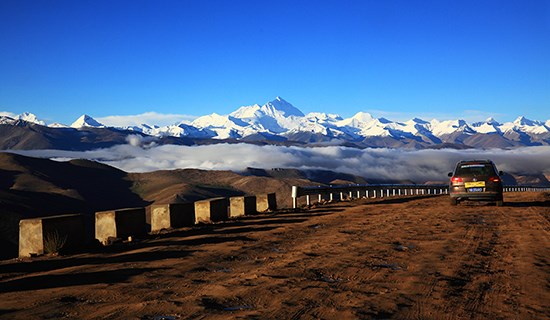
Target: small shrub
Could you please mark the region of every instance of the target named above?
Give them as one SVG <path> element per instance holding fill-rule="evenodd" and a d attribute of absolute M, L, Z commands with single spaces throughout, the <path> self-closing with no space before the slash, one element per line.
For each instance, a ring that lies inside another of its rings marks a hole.
<path fill-rule="evenodd" d="M 44 239 L 44 250 L 46 254 L 59 254 L 65 245 L 67 240 L 67 234 L 63 237 L 59 234 L 57 230 L 56 231 L 46 234 L 45 238 Z"/>

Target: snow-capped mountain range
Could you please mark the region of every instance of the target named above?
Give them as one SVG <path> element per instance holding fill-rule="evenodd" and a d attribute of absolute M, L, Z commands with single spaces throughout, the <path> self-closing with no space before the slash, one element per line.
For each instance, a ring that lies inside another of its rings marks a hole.
<path fill-rule="evenodd" d="M 311 143 L 331 143 L 350 144 L 360 147 L 403 147 L 418 148 L 438 146 L 471 147 L 509 147 L 529 145 L 550 145 L 550 120 L 545 122 L 530 120 L 520 116 L 514 122 L 500 123 L 491 118 L 483 122 L 469 124 L 463 120 L 427 121 L 415 118 L 405 122 L 392 121 L 384 118 L 375 118 L 368 113 L 360 112 L 350 118 L 344 119 L 337 114 L 315 113 L 303 114 L 300 110 L 278 96 L 276 99 L 263 105 L 244 106 L 227 115 L 212 114 L 199 117 L 191 122 L 183 122 L 167 126 L 148 124 L 115 129 L 157 137 L 167 137 L 224 140 L 228 139 L 248 142 L 279 143 L 283 142 L 304 144 Z M 83 115 L 69 126 L 78 130 L 85 128 L 108 128 L 88 115 Z M 0 118 L 0 124 L 13 124 L 20 120 L 45 126 L 44 122 L 31 113 L 24 113 L 16 119 L 4 116 Z M 51 128 L 69 128 L 56 122 L 48 126 Z"/>

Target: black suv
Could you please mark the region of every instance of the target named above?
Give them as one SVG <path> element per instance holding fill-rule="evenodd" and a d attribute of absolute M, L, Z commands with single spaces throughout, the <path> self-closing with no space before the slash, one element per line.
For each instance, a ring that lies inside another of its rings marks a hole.
<path fill-rule="evenodd" d="M 451 177 L 449 187 L 449 192 L 451 199 L 451 204 L 456 205 L 461 201 L 465 200 L 488 201 L 494 201 L 498 207 L 503 205 L 503 187 L 501 177 L 504 172 L 498 171 L 494 163 L 489 160 L 471 160 L 469 161 L 462 161 L 458 162 L 454 171 L 447 174 Z"/>

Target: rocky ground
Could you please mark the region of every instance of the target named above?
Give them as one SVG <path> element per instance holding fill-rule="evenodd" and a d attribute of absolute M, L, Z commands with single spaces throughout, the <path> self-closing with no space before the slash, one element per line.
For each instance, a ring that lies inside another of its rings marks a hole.
<path fill-rule="evenodd" d="M 25 260 L 0 261 L 0 318 L 13 319 L 225 319 L 230 318 L 253 319 L 539 319 L 550 317 L 550 193 L 510 193 L 505 195 L 506 207 L 474 203 L 451 206 L 446 196 L 399 199 L 365 199 L 328 205 L 305 211 L 257 215 L 230 222 L 182 229 L 129 243 L 119 244 L 90 253 L 59 257 L 42 257 Z"/>

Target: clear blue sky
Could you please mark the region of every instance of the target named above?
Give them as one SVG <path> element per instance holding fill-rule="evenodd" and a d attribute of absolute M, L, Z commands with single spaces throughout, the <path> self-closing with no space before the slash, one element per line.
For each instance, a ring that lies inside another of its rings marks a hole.
<path fill-rule="evenodd" d="M 185 1 L 116 1 L 86 0 L 52 1 L 0 0 L 0 111 L 18 113 L 29 111 L 48 121 L 70 123 L 85 112 L 95 117 L 137 114 L 149 111 L 161 113 L 202 115 L 214 112 L 226 114 L 243 105 L 261 104 L 280 96 L 306 113 L 314 111 L 338 113 L 346 117 L 363 110 L 398 121 L 411 115 L 461 118 L 493 115 L 500 121 L 510 121 L 520 114 L 536 120 L 550 120 L 550 0 L 448 1 L 381 0 L 377 1 Z"/>

